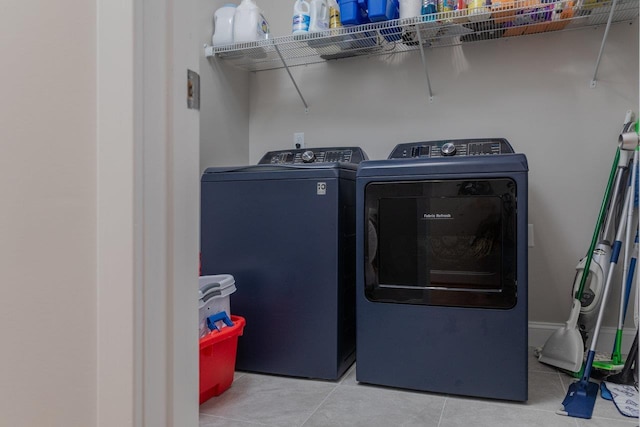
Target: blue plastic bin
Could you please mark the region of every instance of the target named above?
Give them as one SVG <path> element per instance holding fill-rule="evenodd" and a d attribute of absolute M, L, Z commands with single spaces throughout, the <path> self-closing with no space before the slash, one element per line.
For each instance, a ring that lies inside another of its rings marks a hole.
<path fill-rule="evenodd" d="M 398 0 L 368 0 L 368 16 L 371 22 L 378 22 L 396 19 L 399 19 L 399 4 Z M 401 40 L 402 30 L 400 27 L 392 27 L 390 28 L 385 28 L 380 31 L 386 40 L 391 42 Z"/>
<path fill-rule="evenodd" d="M 371 22 L 376 22 L 390 20 L 399 18 L 399 4 L 398 0 L 368 0 L 368 16 Z"/>
<path fill-rule="evenodd" d="M 339 0 L 341 22 L 343 26 L 349 26 L 365 24 L 370 22 L 367 12 L 367 0 Z"/>

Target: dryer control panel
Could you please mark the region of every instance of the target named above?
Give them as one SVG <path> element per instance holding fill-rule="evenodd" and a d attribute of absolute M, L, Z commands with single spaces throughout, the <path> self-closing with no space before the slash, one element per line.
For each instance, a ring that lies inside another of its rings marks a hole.
<path fill-rule="evenodd" d="M 489 139 L 469 139 L 447 140 L 405 143 L 397 145 L 388 157 L 390 159 L 413 158 L 432 158 L 460 156 L 497 155 L 501 154 L 514 153 L 514 150 L 506 139 L 498 138 L 493 138 Z"/>
<path fill-rule="evenodd" d="M 265 154 L 258 164 L 285 164 L 296 165 L 322 163 L 334 163 L 338 162 L 356 164 L 369 159 L 361 148 L 357 147 L 332 147 L 330 148 L 311 148 L 288 150 L 272 151 Z"/>

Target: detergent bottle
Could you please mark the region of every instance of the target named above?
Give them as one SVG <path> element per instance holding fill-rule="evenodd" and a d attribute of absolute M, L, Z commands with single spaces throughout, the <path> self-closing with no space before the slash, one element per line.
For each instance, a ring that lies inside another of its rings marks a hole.
<path fill-rule="evenodd" d="M 491 0 L 469 0 L 467 7 L 468 11 L 469 21 L 474 22 L 484 21 L 489 19 L 491 15 L 491 7 L 492 3 Z"/>
<path fill-rule="evenodd" d="M 421 15 L 425 16 L 424 20 L 429 21 L 434 20 L 434 16 L 433 15 L 437 13 L 437 0 L 423 0 L 422 3 Z"/>
<path fill-rule="evenodd" d="M 306 0 L 296 0 L 294 4 L 293 14 L 292 33 L 295 34 L 306 33 L 309 31 L 310 17 L 310 3 Z"/>
<path fill-rule="evenodd" d="M 228 3 L 214 12 L 214 33 L 212 37 L 212 44 L 215 46 L 219 45 L 232 44 L 233 42 L 233 27 L 234 17 L 237 5 Z"/>
<path fill-rule="evenodd" d="M 269 25 L 261 10 L 253 0 L 242 0 L 242 2 L 237 6 L 234 17 L 233 33 L 234 43 L 243 43 L 267 39 L 269 36 Z"/>
<path fill-rule="evenodd" d="M 416 17 L 421 15 L 422 4 L 422 0 L 399 0 L 399 17 L 402 19 Z"/>
<path fill-rule="evenodd" d="M 329 12 L 329 28 L 338 28 L 342 26 L 340 15 L 340 7 L 337 0 L 328 0 Z"/>
<path fill-rule="evenodd" d="M 309 32 L 325 31 L 329 29 L 329 9 L 328 5 L 327 0 L 310 0 L 310 15 Z"/>

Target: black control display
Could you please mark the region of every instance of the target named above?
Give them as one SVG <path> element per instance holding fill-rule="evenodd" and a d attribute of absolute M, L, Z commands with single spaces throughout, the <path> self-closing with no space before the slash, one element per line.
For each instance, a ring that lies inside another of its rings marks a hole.
<path fill-rule="evenodd" d="M 389 156 L 388 159 L 415 158 L 430 158 L 468 156 L 491 155 L 496 155 L 510 153 L 514 153 L 514 150 L 506 139 L 496 138 L 494 139 L 473 139 L 445 140 L 421 142 L 405 143 L 397 145 Z"/>
<path fill-rule="evenodd" d="M 328 163 L 351 163 L 356 164 L 369 159 L 361 148 L 355 147 L 333 148 L 315 148 L 273 151 L 265 154 L 258 164 L 288 164 L 292 165 L 303 164 Z"/>

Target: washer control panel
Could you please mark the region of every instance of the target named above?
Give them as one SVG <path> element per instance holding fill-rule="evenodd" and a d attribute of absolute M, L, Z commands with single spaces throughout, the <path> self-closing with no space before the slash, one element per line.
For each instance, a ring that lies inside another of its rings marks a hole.
<path fill-rule="evenodd" d="M 497 155 L 501 154 L 514 153 L 514 150 L 506 139 L 496 138 L 492 139 L 470 139 L 448 140 L 406 143 L 397 145 L 389 156 L 388 159 L 413 158 L 434 158 L 460 156 L 468 156 Z"/>
<path fill-rule="evenodd" d="M 273 151 L 266 153 L 258 164 L 286 164 L 295 165 L 323 163 L 338 163 L 336 162 L 357 164 L 365 160 L 369 160 L 367 156 L 361 148 L 357 147 L 334 147 L 330 148 L 313 148 Z"/>

